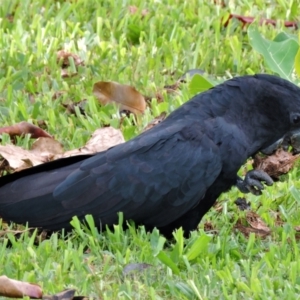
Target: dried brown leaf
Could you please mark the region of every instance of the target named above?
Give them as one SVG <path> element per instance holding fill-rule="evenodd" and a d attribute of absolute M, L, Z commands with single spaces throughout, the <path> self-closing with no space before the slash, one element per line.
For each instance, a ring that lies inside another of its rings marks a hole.
<path fill-rule="evenodd" d="M 50 157 L 57 154 L 62 154 L 65 152 L 61 143 L 53 139 L 45 138 L 39 138 L 33 143 L 31 148 L 31 152 L 34 153 L 38 154 L 44 157 L 45 156 L 49 158 Z"/>
<path fill-rule="evenodd" d="M 278 211 L 271 211 L 273 210 L 270 211 L 273 221 L 274 219 L 274 225 L 279 227 L 282 226 L 283 226 L 284 222 L 281 217 L 281 213 Z"/>
<path fill-rule="evenodd" d="M 246 25 L 251 24 L 255 21 L 255 17 L 238 15 L 234 14 L 230 14 L 228 17 L 228 19 L 224 22 L 223 23 L 224 26 L 227 27 L 231 19 L 235 19 L 239 20 L 242 24 L 242 28 L 243 27 Z M 278 20 L 268 19 L 265 18 L 261 18 L 259 21 L 259 25 L 268 24 L 275 26 L 278 24 Z M 284 21 L 284 26 L 287 27 L 291 27 L 295 29 L 298 29 L 298 26 L 297 22 L 293 21 Z"/>
<path fill-rule="evenodd" d="M 0 154 L 5 160 L 4 162 L 0 160 L 0 163 L 3 164 L 3 167 L 0 166 L 0 171 L 9 167 L 5 165 L 5 161 L 8 163 L 10 170 L 18 171 L 38 165 L 58 158 L 86 154 L 92 154 L 103 151 L 118 144 L 126 142 L 120 130 L 110 127 L 105 127 L 95 131 L 92 135 L 91 139 L 86 143 L 86 145 L 78 149 L 71 150 L 64 153 L 62 145 L 57 140 L 46 138 L 39 138 L 32 146 L 32 150 L 25 150 L 20 147 L 12 145 L 0 146 Z"/>
<path fill-rule="evenodd" d="M 271 233 L 271 230 L 260 217 L 259 215 L 252 211 L 248 211 L 246 217 L 246 219 L 249 225 L 253 228 L 258 230 L 263 231 L 267 233 Z"/>
<path fill-rule="evenodd" d="M 0 145 L 0 154 L 8 163 L 11 169 L 18 171 L 41 164 L 46 162 L 52 160 L 54 156 L 63 153 L 63 149 L 61 144 L 57 141 L 51 138 L 38 138 L 32 146 L 32 150 L 25 150 L 20 147 L 12 145 L 6 145 L 4 146 Z"/>
<path fill-rule="evenodd" d="M 11 170 L 7 161 L 7 159 L 6 161 L 3 157 L 2 159 L 0 154 L 0 177 L 3 176 L 3 172 L 6 172 L 4 171 L 9 172 Z"/>
<path fill-rule="evenodd" d="M 0 233 L 0 237 L 6 236 L 7 234 L 20 235 L 26 232 L 28 232 L 32 231 L 32 228 L 27 228 L 23 230 L 13 230 L 9 229 L 1 230 Z"/>
<path fill-rule="evenodd" d="M 295 162 L 299 157 L 299 155 L 293 155 L 292 153 L 285 151 L 282 149 L 278 149 L 274 154 L 269 156 L 263 157 L 256 155 L 253 162 L 253 168 L 256 169 L 262 170 L 264 171 L 272 177 L 277 179 L 280 175 L 288 173 L 293 167 Z"/>
<path fill-rule="evenodd" d="M 253 233 L 257 236 L 263 238 L 267 237 L 270 234 L 264 231 L 258 230 L 251 227 L 245 226 L 238 222 L 237 223 L 235 226 L 236 229 L 238 230 L 247 237 L 249 237 L 250 234 Z"/>
<path fill-rule="evenodd" d="M 44 163 L 44 162 L 48 161 L 46 157 L 42 157 L 39 155 L 23 149 L 20 147 L 12 145 L 6 145 L 4 146 L 0 145 L 0 155 L 7 160 L 7 161 L 12 169 L 20 171 L 20 170 Z"/>
<path fill-rule="evenodd" d="M 103 128 L 97 129 L 92 135 L 91 139 L 86 143 L 86 145 L 80 148 L 65 152 L 62 157 L 74 156 L 72 155 L 89 154 L 95 154 L 93 153 L 104 151 L 111 147 L 125 142 L 124 138 L 121 131 L 112 127 L 105 127 Z"/>
<path fill-rule="evenodd" d="M 61 50 L 57 52 L 57 61 L 59 64 L 60 62 L 62 67 L 61 72 L 62 79 L 63 78 L 72 77 L 77 75 L 77 67 L 80 65 L 84 65 L 84 63 L 82 59 L 77 55 L 66 51 L 65 50 Z M 76 67 L 76 72 L 69 70 L 68 68 L 70 65 L 70 59 L 73 59 L 75 67 Z"/>
<path fill-rule="evenodd" d="M 213 204 L 213 207 L 216 211 L 217 212 L 219 213 L 222 212 L 223 208 L 223 204 L 218 202 L 215 202 L 214 206 Z"/>
<path fill-rule="evenodd" d="M 203 226 L 204 226 L 204 231 L 207 232 L 211 233 L 212 234 L 216 234 L 218 233 L 218 229 L 217 231 L 214 226 L 210 221 L 206 221 Z"/>
<path fill-rule="evenodd" d="M 61 50 L 57 52 L 57 62 L 62 64 L 62 68 L 66 68 L 71 65 L 69 59 L 72 58 L 73 58 L 75 66 L 83 65 L 84 63 L 82 59 L 77 55 L 64 50 Z"/>
<path fill-rule="evenodd" d="M 101 81 L 94 84 L 93 88 L 93 92 L 95 96 L 101 104 L 105 105 L 109 103 L 114 102 L 120 106 L 120 110 L 128 110 L 136 114 L 142 114 L 146 108 L 146 102 L 144 96 L 139 93 L 134 87 L 127 85 L 123 85 L 116 82 L 109 82 Z"/>
<path fill-rule="evenodd" d="M 257 236 L 264 238 L 271 234 L 271 230 L 262 220 L 256 213 L 252 211 L 248 211 L 246 215 L 246 220 L 248 224 L 249 225 L 244 225 L 242 220 L 240 219 L 236 222 L 235 228 L 245 235 L 247 237 L 248 237 L 250 233 L 254 233 Z"/>
<path fill-rule="evenodd" d="M 11 137 L 18 136 L 22 136 L 26 134 L 30 134 L 31 138 L 35 138 L 44 137 L 52 138 L 53 137 L 40 128 L 30 123 L 24 121 L 13 125 L 0 128 L 0 134 L 5 133 L 9 134 Z"/>
<path fill-rule="evenodd" d="M 22 298 L 25 296 L 27 296 L 31 298 L 36 299 L 42 298 L 42 290 L 40 286 L 36 284 L 29 283 L 15 280 L 3 275 L 4 276 L 0 276 L 0 295 L 2 296 L 14 298 Z"/>

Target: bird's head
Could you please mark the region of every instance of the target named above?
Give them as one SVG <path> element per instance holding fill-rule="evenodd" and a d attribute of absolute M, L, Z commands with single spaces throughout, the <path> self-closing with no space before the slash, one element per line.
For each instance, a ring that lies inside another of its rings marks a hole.
<path fill-rule="evenodd" d="M 278 77 L 270 75 L 262 74 L 253 76 L 261 81 L 266 81 L 266 86 L 270 86 L 270 91 L 272 91 L 272 100 L 276 102 L 271 106 L 271 110 L 268 114 L 272 115 L 272 107 L 274 110 L 274 116 L 278 118 L 279 114 L 281 116 L 281 120 L 277 120 L 276 124 L 280 123 L 284 124 L 281 126 L 286 126 L 286 132 L 274 143 L 261 150 L 262 153 L 265 154 L 270 155 L 280 147 L 287 150 L 289 146 L 292 146 L 294 153 L 300 153 L 300 88 L 294 84 L 288 81 Z M 279 109 L 280 114 L 277 113 Z M 276 131 L 277 127 L 273 129 Z"/>

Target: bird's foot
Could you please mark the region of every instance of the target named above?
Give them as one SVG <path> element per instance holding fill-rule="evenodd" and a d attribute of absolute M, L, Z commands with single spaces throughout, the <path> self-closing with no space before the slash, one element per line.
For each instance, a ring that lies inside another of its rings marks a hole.
<path fill-rule="evenodd" d="M 273 185 L 273 181 L 271 177 L 265 172 L 261 170 L 252 170 L 248 172 L 247 173 L 244 180 L 238 176 L 236 185 L 240 191 L 244 193 L 248 193 L 250 192 L 255 195 L 261 195 L 264 188 L 263 183 L 264 183 L 269 186 Z"/>

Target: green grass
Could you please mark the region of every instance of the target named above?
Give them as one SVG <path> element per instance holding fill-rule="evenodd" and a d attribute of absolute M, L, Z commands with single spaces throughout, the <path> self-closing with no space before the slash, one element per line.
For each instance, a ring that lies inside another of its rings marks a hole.
<path fill-rule="evenodd" d="M 82 146 L 95 129 L 108 124 L 121 129 L 127 140 L 139 134 L 144 126 L 163 111 L 170 112 L 193 96 L 187 84 L 182 86 L 178 95 L 171 95 L 163 91 L 163 86 L 172 84 L 186 71 L 193 68 L 200 68 L 217 80 L 224 80 L 233 76 L 263 72 L 270 73 L 261 56 L 250 47 L 247 33 L 235 19 L 225 29 L 220 21 L 232 13 L 286 20 L 295 20 L 300 1 L 280 0 L 260 1 L 224 1 L 227 5 L 224 9 L 210 1 L 154 0 L 112 1 L 56 1 L 2 0 L 0 7 L 0 126 L 7 126 L 24 120 L 35 124 L 42 119 L 47 125 L 47 131 L 63 144 L 66 150 Z M 143 228 L 135 230 L 132 226 L 125 232 L 117 225 L 114 232 L 99 233 L 95 228 L 91 230 L 82 227 L 74 220 L 75 231 L 65 239 L 56 234 L 36 245 L 34 236 L 25 233 L 18 239 L 11 233 L 0 237 L 0 273 L 12 278 L 39 283 L 47 294 L 55 293 L 66 288 L 76 288 L 79 294 L 102 299 L 300 299 L 300 265 L 299 242 L 293 226 L 299 225 L 300 211 L 299 207 L 300 197 L 299 169 L 295 168 L 290 174 L 270 188 L 266 189 L 261 197 L 246 195 L 253 208 L 273 231 L 265 240 L 251 235 L 247 238 L 235 229 L 234 225 L 238 218 L 245 218 L 244 213 L 239 211 L 233 202 L 241 195 L 236 188 L 221 196 L 222 211 L 212 209 L 189 239 L 183 239 L 181 230 L 177 231 L 173 242 L 167 242 L 155 231 L 147 234 Z M 111 81 L 133 85 L 143 94 L 153 97 L 152 103 L 138 123 L 134 124 L 130 118 L 120 124 L 120 114 L 113 104 L 102 108 L 92 94 L 93 83 L 100 80 Z M 56 61 L 56 52 L 62 49 L 78 54 L 86 64 L 79 67 L 77 76 L 65 79 L 61 78 L 61 70 Z M 87 98 L 86 115 L 68 115 L 62 104 L 67 101 L 76 102 Z M 277 27 L 263 26 L 258 29 L 267 38 L 272 39 L 283 30 L 288 33 L 297 34 L 291 29 L 282 28 L 282 21 Z M 147 263 L 153 265 L 143 271 L 126 275 L 122 273 L 123 267 L 131 263 Z M 17 138 L 17 145 L 27 148 L 33 142 L 26 138 Z M 204 222 L 211 222 L 218 233 L 204 232 Z M 276 224 L 273 212 L 278 212 L 283 222 L 282 227 Z M 158 104 L 154 96 L 158 92 L 163 92 L 164 102 Z M 129 12 L 129 5 L 138 6 L 138 12 L 133 15 Z M 54 101 L 52 97 L 57 91 L 64 91 L 63 95 Z M 10 140 L 4 135 L 1 144 L 7 144 Z M 140 16 L 143 9 L 147 9 L 148 13 L 145 17 Z"/>

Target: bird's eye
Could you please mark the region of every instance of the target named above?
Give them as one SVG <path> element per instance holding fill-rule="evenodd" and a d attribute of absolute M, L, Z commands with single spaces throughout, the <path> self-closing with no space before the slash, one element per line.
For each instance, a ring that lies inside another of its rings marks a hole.
<path fill-rule="evenodd" d="M 295 125 L 300 124 L 300 114 L 298 113 L 294 113 L 292 114 L 291 115 L 291 123 Z"/>

